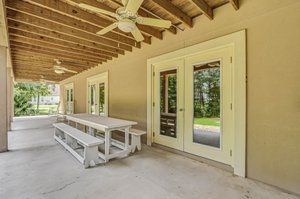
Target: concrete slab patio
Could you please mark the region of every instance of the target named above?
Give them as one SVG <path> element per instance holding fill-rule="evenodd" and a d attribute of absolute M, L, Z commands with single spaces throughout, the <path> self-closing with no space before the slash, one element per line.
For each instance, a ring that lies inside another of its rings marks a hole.
<path fill-rule="evenodd" d="M 299 197 L 285 193 L 278 189 L 255 181 L 234 176 L 229 172 L 213 167 L 207 165 L 191 159 L 155 148 L 144 146 L 142 151 L 124 159 L 120 159 L 114 160 L 104 165 L 89 169 L 84 169 L 80 163 L 60 145 L 53 140 L 53 129 L 51 124 L 56 118 L 46 117 L 47 118 L 16 119 L 13 125 L 14 130 L 9 133 L 9 144 L 10 152 L 0 154 L 0 198 L 6 199 L 19 198 L 28 198 L 32 199 L 41 198 L 103 198 L 107 199 L 114 198 L 165 199 L 169 198 L 176 199 L 182 198 L 187 199 L 199 198 L 212 199 L 224 198 L 233 199 L 251 198 L 260 199 L 272 198 L 273 199 L 295 199 Z"/>

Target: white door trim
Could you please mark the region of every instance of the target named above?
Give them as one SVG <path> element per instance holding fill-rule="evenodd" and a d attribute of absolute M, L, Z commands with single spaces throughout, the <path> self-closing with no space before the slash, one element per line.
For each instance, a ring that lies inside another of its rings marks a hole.
<path fill-rule="evenodd" d="M 152 137 L 153 127 L 153 111 L 152 107 L 153 103 L 153 65 L 161 62 L 174 60 L 200 53 L 226 47 L 227 46 L 233 46 L 233 52 L 232 64 L 233 68 L 233 107 L 234 129 L 233 159 L 234 174 L 245 178 L 246 173 L 246 29 L 241 31 L 237 32 L 214 39 L 198 44 L 188 47 L 156 57 L 147 60 L 147 144 L 151 145 L 153 141 Z"/>

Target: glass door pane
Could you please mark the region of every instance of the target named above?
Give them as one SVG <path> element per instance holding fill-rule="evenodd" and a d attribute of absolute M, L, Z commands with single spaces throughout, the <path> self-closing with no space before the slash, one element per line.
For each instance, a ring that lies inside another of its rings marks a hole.
<path fill-rule="evenodd" d="M 211 62 L 203 64 L 195 65 L 193 73 L 194 77 L 194 103 L 193 138 L 193 142 L 195 143 L 207 145 L 214 147 L 220 148 L 221 123 L 220 114 L 220 61 Z"/>
<path fill-rule="evenodd" d="M 177 127 L 176 123 L 177 119 L 177 70 L 175 69 L 173 70 L 172 70 L 160 72 L 160 134 L 162 135 L 171 137 L 176 138 L 177 136 Z"/>
<path fill-rule="evenodd" d="M 92 114 L 96 114 L 96 85 L 94 84 L 90 86 L 90 113 Z"/>
<path fill-rule="evenodd" d="M 105 83 L 100 83 L 99 86 L 99 115 L 104 116 L 105 114 Z"/>

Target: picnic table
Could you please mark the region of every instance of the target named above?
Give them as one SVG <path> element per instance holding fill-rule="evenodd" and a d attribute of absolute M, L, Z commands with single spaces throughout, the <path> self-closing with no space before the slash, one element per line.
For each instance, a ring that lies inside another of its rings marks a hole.
<path fill-rule="evenodd" d="M 82 113 L 80 114 L 74 114 L 66 115 L 66 119 L 69 121 L 72 121 L 79 124 L 86 126 L 90 128 L 89 133 L 89 134 L 93 134 L 92 128 L 104 132 L 104 142 L 105 146 L 104 149 L 104 153 L 99 152 L 99 157 L 103 159 L 106 162 L 113 158 L 125 156 L 129 154 L 131 150 L 130 146 L 129 145 L 129 130 L 132 126 L 137 124 L 137 122 L 125 120 L 102 116 L 93 115 L 91 114 Z M 119 130 L 119 131 L 124 133 L 125 138 L 124 147 L 119 147 L 120 150 L 110 150 L 112 145 L 111 146 L 112 138 L 112 131 L 114 131 L 115 130 Z"/>

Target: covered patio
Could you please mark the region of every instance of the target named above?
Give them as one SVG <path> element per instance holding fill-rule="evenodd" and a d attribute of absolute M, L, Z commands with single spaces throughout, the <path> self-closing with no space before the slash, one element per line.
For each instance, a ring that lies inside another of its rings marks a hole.
<path fill-rule="evenodd" d="M 163 150 L 156 148 L 144 146 L 142 151 L 127 158 L 113 160 L 106 165 L 98 166 L 92 169 L 84 170 L 77 160 L 54 141 L 52 124 L 56 119 L 52 117 L 33 117 L 31 118 L 16 118 L 12 124 L 12 130 L 8 134 L 10 141 L 9 148 L 11 152 L 1 154 L 0 159 L 0 182 L 1 186 L 0 193 L 0 198 L 95 198 L 99 197 L 108 199 L 113 198 L 154 198 L 163 199 L 170 198 L 174 199 L 185 198 L 193 199 L 204 198 L 216 199 L 221 198 L 249 198 L 296 199 L 297 197 L 283 192 L 275 188 L 253 180 L 241 178 L 233 175 L 225 170 L 219 169 L 189 158 Z"/>
<path fill-rule="evenodd" d="M 299 198 L 300 194 L 300 111 L 299 107 L 300 97 L 300 55 L 300 0 L 93 0 L 0 0 L 0 198 L 163 198 L 199 198 L 216 199 L 220 198 L 289 199 Z M 15 100 L 17 83 L 32 83 L 57 84 L 58 108 L 45 116 L 18 117 Z"/>

